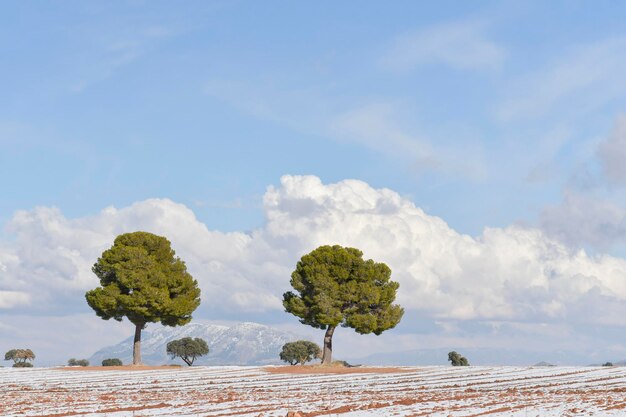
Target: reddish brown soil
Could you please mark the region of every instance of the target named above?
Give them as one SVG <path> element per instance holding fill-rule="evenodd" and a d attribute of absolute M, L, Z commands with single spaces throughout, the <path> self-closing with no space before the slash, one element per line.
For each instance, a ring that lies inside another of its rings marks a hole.
<path fill-rule="evenodd" d="M 568 381 L 578 383 L 588 370 L 560 373 L 572 376 L 571 380 L 561 380 L 553 375 L 541 375 L 533 379 L 528 375 L 500 375 L 498 384 L 489 375 L 467 370 L 476 379 L 471 386 L 463 383 L 464 375 L 459 372 L 450 375 L 428 376 L 428 371 L 411 375 L 405 372 L 415 372 L 416 368 L 381 367 L 299 366 L 266 367 L 261 370 L 275 375 L 263 375 L 257 368 L 222 371 L 217 377 L 210 373 L 198 376 L 193 373 L 127 374 L 102 376 L 97 373 L 62 377 L 60 383 L 55 377 L 35 383 L 25 382 L 4 384 L 0 406 L 0 415 L 33 415 L 47 417 L 76 417 L 91 413 L 105 416 L 111 412 L 147 416 L 159 409 L 163 416 L 170 410 L 189 410 L 198 415 L 216 417 L 231 417 L 239 415 L 276 415 L 276 410 L 299 410 L 302 417 L 333 417 L 360 410 L 379 409 L 379 415 L 404 415 L 408 417 L 426 417 L 433 414 L 475 417 L 507 416 L 518 410 L 528 409 L 530 417 L 533 408 L 562 409 L 561 416 L 622 415 L 626 407 L 624 379 L 609 372 L 589 376 L 592 386 L 571 389 Z M 59 370 L 114 370 L 129 371 L 159 369 L 182 369 L 177 367 L 125 366 L 121 367 L 59 368 Z M 336 378 L 323 374 L 355 374 Z M 379 377 L 374 374 L 401 374 Z M 459 374 L 459 379 L 445 380 Z M 317 378 L 306 374 L 321 374 Z M 620 385 L 613 385 L 615 377 Z M 598 381 L 607 382 L 598 386 Z"/>
<path fill-rule="evenodd" d="M 84 367 L 80 366 L 76 366 L 70 367 L 71 366 L 64 367 L 54 368 L 59 370 L 74 371 L 134 371 L 157 370 L 175 370 L 186 369 L 182 367 L 175 365 L 150 366 L 148 365 L 125 365 L 123 366 L 88 366 Z"/>
<path fill-rule="evenodd" d="M 263 368 L 266 372 L 280 374 L 352 374 L 375 373 L 379 373 L 383 374 L 388 373 L 399 373 L 408 372 L 406 369 L 394 367 L 354 367 L 332 366 L 310 365 L 295 365 L 293 366 L 267 367 Z"/>

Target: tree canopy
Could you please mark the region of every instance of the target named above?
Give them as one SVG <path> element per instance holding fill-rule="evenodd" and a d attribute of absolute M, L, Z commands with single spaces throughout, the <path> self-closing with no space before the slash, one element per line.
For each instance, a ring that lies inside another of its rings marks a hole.
<path fill-rule="evenodd" d="M 123 364 L 121 360 L 117 358 L 107 358 L 102 361 L 102 366 L 108 367 L 109 366 L 122 366 Z"/>
<path fill-rule="evenodd" d="M 330 364 L 332 360 L 332 337 L 336 326 L 353 328 L 357 333 L 364 334 L 372 333 L 379 335 L 385 330 L 395 327 L 402 318 L 404 311 L 399 305 L 393 304 L 399 284 L 390 280 L 392 270 L 385 264 L 363 259 L 360 249 L 336 246 L 320 246 L 301 258 L 291 276 L 291 284 L 296 292 L 289 291 L 283 295 L 283 304 L 286 311 L 300 318 L 300 322 L 316 328 L 326 329 L 322 364 Z"/>
<path fill-rule="evenodd" d="M 147 323 L 158 322 L 168 326 L 184 325 L 191 320 L 193 311 L 200 305 L 200 290 L 197 283 L 187 271 L 185 263 L 175 255 L 168 240 L 164 237 L 141 231 L 119 235 L 116 239 L 112 247 L 104 251 L 92 269 L 100 281 L 100 286 L 86 293 L 86 301 L 98 316 L 106 320 L 112 319 L 120 321 L 125 317 L 135 325 L 135 336 L 133 354 L 133 364 L 141 363 L 140 349 L 141 331 Z"/>
<path fill-rule="evenodd" d="M 181 339 L 171 341 L 167 343 L 166 348 L 167 353 L 172 359 L 179 357 L 191 367 L 197 357 L 203 356 L 209 353 L 209 348 L 206 341 L 200 338 L 185 337 Z"/>
<path fill-rule="evenodd" d="M 35 359 L 35 355 L 31 349 L 11 349 L 5 353 L 4 361 L 13 360 L 14 363 L 13 367 L 30 367 L 33 365 L 27 361 L 31 361 Z"/>
<path fill-rule="evenodd" d="M 307 362 L 319 357 L 321 354 L 321 350 L 319 346 L 312 342 L 304 340 L 298 340 L 300 341 L 290 342 L 283 345 L 282 350 L 279 355 L 280 359 L 293 365 L 299 364 L 303 365 Z"/>
<path fill-rule="evenodd" d="M 470 365 L 467 359 L 468 358 L 466 358 L 455 351 L 451 351 L 448 355 L 448 361 L 450 361 L 453 367 L 454 366 L 468 366 Z"/>

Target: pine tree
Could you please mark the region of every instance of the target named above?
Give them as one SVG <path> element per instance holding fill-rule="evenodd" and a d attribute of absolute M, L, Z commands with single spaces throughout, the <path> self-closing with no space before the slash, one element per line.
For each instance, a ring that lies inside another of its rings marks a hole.
<path fill-rule="evenodd" d="M 100 280 L 100 286 L 86 293 L 87 302 L 95 311 L 98 316 L 106 320 L 113 319 L 120 321 L 125 317 L 136 326 L 133 347 L 133 364 L 141 364 L 140 344 L 141 340 L 141 332 L 147 323 L 158 322 L 168 326 L 184 325 L 190 321 L 192 312 L 200 305 L 200 290 L 197 283 L 187 271 L 185 263 L 175 255 L 168 240 L 164 237 L 141 231 L 119 235 L 116 239 L 112 247 L 104 252 L 91 269 Z"/>
<path fill-rule="evenodd" d="M 291 276 L 291 284 L 296 292 L 289 291 L 283 295 L 283 304 L 286 311 L 300 318 L 301 323 L 326 330 L 324 338 L 322 364 L 326 365 L 332 363 L 332 337 L 337 326 L 353 328 L 357 333 L 364 334 L 373 333 L 377 335 L 396 326 L 402 318 L 404 311 L 399 305 L 393 304 L 399 284 L 390 280 L 391 269 L 383 263 L 377 263 L 372 260 L 363 260 L 361 251 L 355 248 L 346 248 L 336 245 L 319 247 L 301 258 Z"/>

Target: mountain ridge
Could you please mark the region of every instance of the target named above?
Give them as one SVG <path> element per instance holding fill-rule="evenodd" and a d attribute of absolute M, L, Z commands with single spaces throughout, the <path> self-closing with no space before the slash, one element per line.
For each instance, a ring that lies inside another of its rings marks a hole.
<path fill-rule="evenodd" d="M 208 355 L 196 359 L 194 364 L 201 365 L 263 365 L 280 363 L 279 353 L 285 343 L 301 339 L 301 336 L 257 323 L 249 322 L 243 322 L 230 326 L 195 322 L 182 326 L 174 327 L 160 326 L 142 331 L 141 351 L 143 363 L 149 365 L 174 364 L 183 363 L 179 358 L 170 359 L 166 353 L 166 346 L 169 341 L 186 337 L 201 338 L 207 341 L 210 350 Z M 132 362 L 132 355 L 133 337 L 131 336 L 115 345 L 104 347 L 93 354 L 89 359 L 90 363 L 94 365 L 99 365 L 103 359 L 116 358 L 127 364 Z"/>

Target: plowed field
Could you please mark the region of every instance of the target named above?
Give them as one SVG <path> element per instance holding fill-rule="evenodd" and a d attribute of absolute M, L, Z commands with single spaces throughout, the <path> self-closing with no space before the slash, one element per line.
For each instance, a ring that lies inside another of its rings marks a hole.
<path fill-rule="evenodd" d="M 195 367 L 185 368 L 114 370 L 93 369 L 77 371 L 47 368 L 20 369 L 0 368 L 0 416 L 97 416 L 101 417 L 144 416 L 285 416 L 288 411 L 300 411 L 303 416 L 330 416 L 353 417 L 378 416 L 429 416 L 433 417 L 506 416 L 528 417 L 573 416 L 626 416 L 626 367 L 555 367 L 541 368 L 501 367 L 460 367 L 352 368 L 348 371 L 318 372 L 314 369 L 247 367 Z"/>

